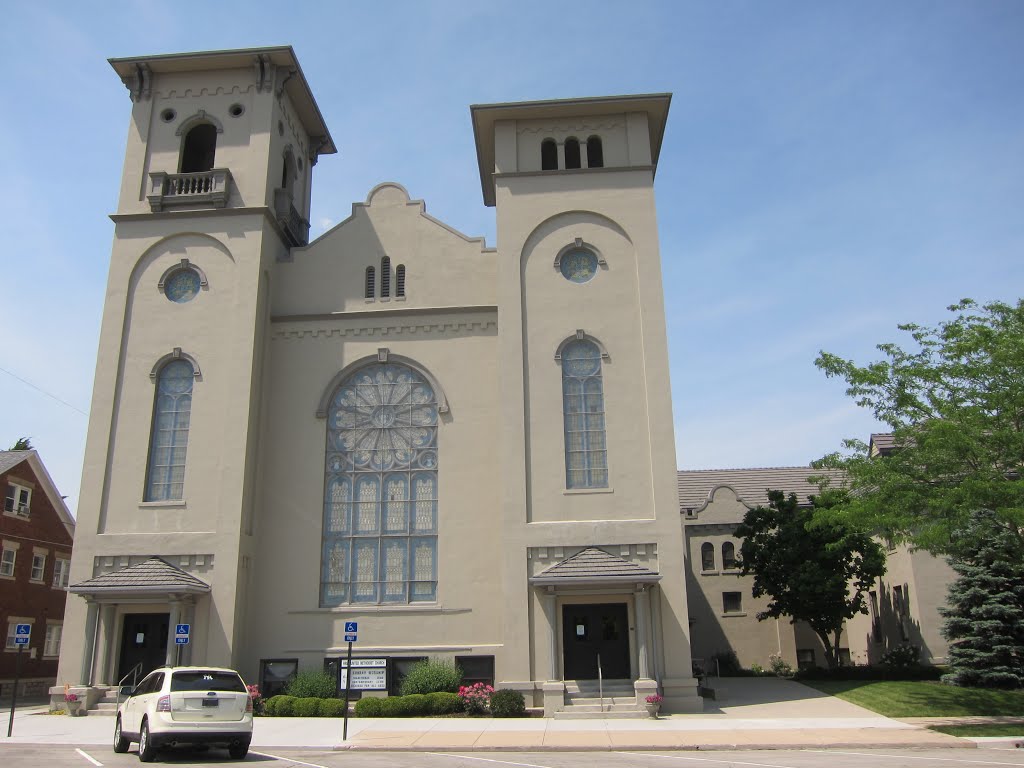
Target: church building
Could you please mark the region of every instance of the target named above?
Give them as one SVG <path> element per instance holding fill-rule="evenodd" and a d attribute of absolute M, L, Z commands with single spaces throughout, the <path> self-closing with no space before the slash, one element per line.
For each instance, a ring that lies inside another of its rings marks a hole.
<path fill-rule="evenodd" d="M 661 692 L 667 712 L 699 711 L 701 704 L 691 665 L 686 554 L 679 499 L 654 184 L 671 95 L 651 94 L 471 106 L 483 202 L 497 211 L 497 248 L 430 217 L 424 203 L 395 182 L 380 183 L 338 226 L 308 242 L 312 176 L 318 160 L 337 149 L 290 46 L 110 60 L 132 99 L 92 403 L 63 636 L 84 639 L 61 650 L 58 682 L 97 688 L 175 661 L 230 666 L 270 692 L 298 668 L 336 670 L 353 634 L 363 696 L 392 692 L 409 664 L 424 657 L 454 660 L 471 678 L 522 691 L 529 705 L 564 714 L 590 697 L 597 680 L 629 710 L 642 710 L 645 696 Z"/>

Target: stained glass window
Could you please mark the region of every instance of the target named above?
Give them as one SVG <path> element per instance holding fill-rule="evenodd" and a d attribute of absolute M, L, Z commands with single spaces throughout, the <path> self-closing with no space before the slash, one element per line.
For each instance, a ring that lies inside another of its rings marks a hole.
<path fill-rule="evenodd" d="M 592 251 L 581 249 L 576 249 L 562 255 L 559 261 L 559 268 L 563 276 L 568 280 L 575 283 L 585 283 L 592 279 L 596 274 L 599 262 L 597 257 Z"/>
<path fill-rule="evenodd" d="M 166 297 L 170 300 L 177 303 L 184 303 L 193 299 L 199 292 L 201 285 L 201 278 L 195 270 L 185 268 L 174 272 L 167 280 L 164 288 Z"/>
<path fill-rule="evenodd" d="M 436 600 L 437 514 L 437 426 L 438 408 L 434 391 L 422 375 L 408 366 L 395 363 L 375 363 L 361 369 L 343 381 L 332 399 L 328 412 L 321 582 L 321 604 L 327 606 L 354 603 L 403 603 Z"/>
<path fill-rule="evenodd" d="M 183 485 L 194 375 L 193 366 L 186 360 L 176 359 L 164 366 L 157 377 L 157 382 L 145 494 L 145 501 L 181 500 L 183 496 Z"/>
<path fill-rule="evenodd" d="M 601 354 L 596 344 L 586 339 L 577 339 L 565 345 L 561 355 L 567 488 L 604 488 L 608 486 L 607 456 Z"/>

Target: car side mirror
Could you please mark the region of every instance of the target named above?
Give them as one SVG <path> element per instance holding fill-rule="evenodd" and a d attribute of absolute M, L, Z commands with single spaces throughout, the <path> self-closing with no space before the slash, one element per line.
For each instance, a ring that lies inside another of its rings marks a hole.
<path fill-rule="evenodd" d="M 120 696 L 130 697 L 133 692 L 133 686 L 127 685 L 120 687 L 119 692 Z"/>

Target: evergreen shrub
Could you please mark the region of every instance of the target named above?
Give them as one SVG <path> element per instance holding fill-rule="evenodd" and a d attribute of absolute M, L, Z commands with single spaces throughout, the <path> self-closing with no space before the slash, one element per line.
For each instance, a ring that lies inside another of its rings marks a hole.
<path fill-rule="evenodd" d="M 525 700 L 522 694 L 516 690 L 508 689 L 501 689 L 491 694 L 490 705 L 491 714 L 495 717 L 523 717 L 526 713 L 526 709 Z"/>
<path fill-rule="evenodd" d="M 289 717 L 293 715 L 295 697 L 287 695 L 277 695 L 267 700 L 265 707 L 266 715 L 274 717 Z"/>
<path fill-rule="evenodd" d="M 301 698 L 296 698 L 294 702 L 292 715 L 296 717 L 319 717 L 321 714 L 321 705 L 322 699 L 314 697 L 305 697 Z"/>
<path fill-rule="evenodd" d="M 357 701 L 355 705 L 355 715 L 358 717 L 381 717 L 385 699 L 373 697 L 368 698 L 363 698 Z"/>
<path fill-rule="evenodd" d="M 409 711 L 407 703 L 404 696 L 392 696 L 381 700 L 381 717 L 404 717 L 409 716 Z"/>
<path fill-rule="evenodd" d="M 345 713 L 347 702 L 342 699 L 335 699 L 320 699 L 321 704 L 320 709 L 320 717 L 343 717 Z"/>
<path fill-rule="evenodd" d="M 286 693 L 291 696 L 298 698 L 314 697 L 319 698 L 334 698 L 337 694 L 337 682 L 334 676 L 322 671 L 310 670 L 302 670 L 289 682 Z"/>
<path fill-rule="evenodd" d="M 462 712 L 464 708 L 461 700 L 457 694 L 448 692 L 436 692 L 425 695 L 429 705 L 429 714 L 434 715 L 444 715 Z"/>
<path fill-rule="evenodd" d="M 413 694 L 427 694 L 435 692 L 457 692 L 462 679 L 462 670 L 452 662 L 447 660 L 432 659 L 419 662 L 413 665 L 402 682 L 400 692 L 402 696 Z"/>

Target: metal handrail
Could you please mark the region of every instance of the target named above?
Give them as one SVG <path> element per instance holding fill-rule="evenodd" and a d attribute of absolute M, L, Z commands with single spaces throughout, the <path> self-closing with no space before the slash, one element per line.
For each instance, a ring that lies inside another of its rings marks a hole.
<path fill-rule="evenodd" d="M 598 652 L 597 657 L 597 666 L 599 685 L 599 707 L 601 712 L 604 712 L 603 695 L 603 679 L 600 655 Z"/>
<path fill-rule="evenodd" d="M 143 662 L 140 661 L 130 669 L 128 673 L 117 683 L 116 707 L 119 708 L 120 704 L 121 688 L 125 681 L 130 675 L 132 678 L 132 688 L 135 689 L 138 674 L 142 672 Z"/>

